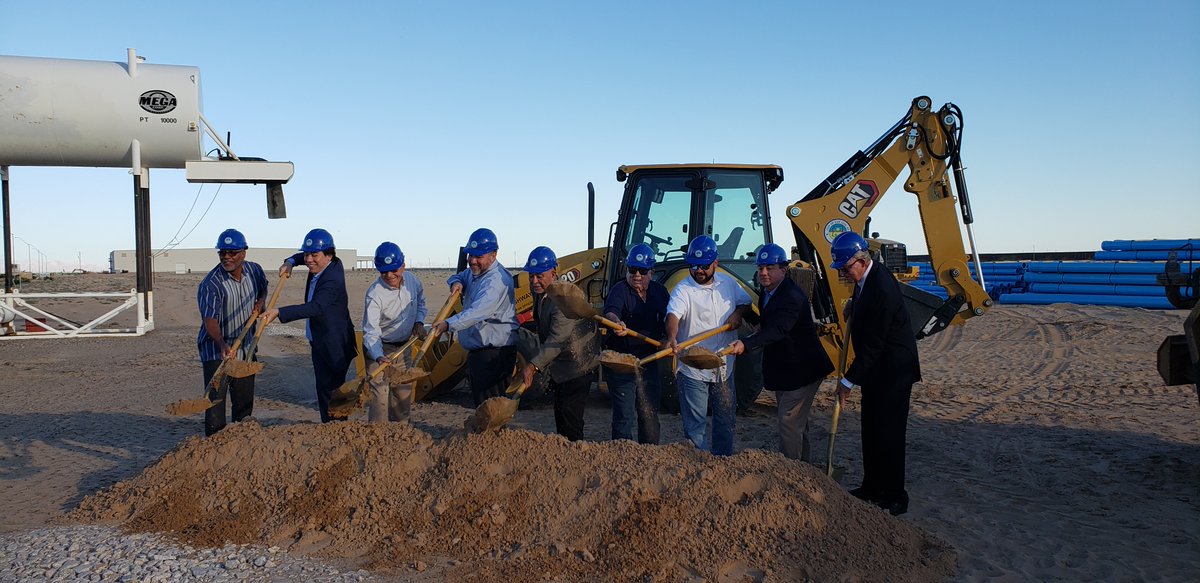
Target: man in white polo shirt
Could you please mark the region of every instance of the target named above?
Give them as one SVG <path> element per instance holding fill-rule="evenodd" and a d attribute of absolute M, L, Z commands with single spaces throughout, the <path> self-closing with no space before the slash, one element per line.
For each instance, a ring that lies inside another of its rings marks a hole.
<path fill-rule="evenodd" d="M 752 301 L 748 293 L 729 275 L 718 272 L 718 250 L 715 241 L 707 236 L 698 236 L 688 246 L 686 260 L 690 267 L 691 278 L 682 280 L 673 290 L 667 308 L 666 330 L 668 346 L 676 350 L 680 339 L 686 339 L 726 324 L 731 324 L 731 330 L 714 336 L 697 344 L 715 352 L 737 339 L 737 334 L 744 312 L 749 309 Z M 727 356 L 723 366 L 712 370 L 697 369 L 680 363 L 676 380 L 684 432 L 696 447 L 720 455 L 732 455 L 736 408 L 732 384 L 732 357 Z M 707 431 L 707 409 L 714 411 L 711 432 Z"/>

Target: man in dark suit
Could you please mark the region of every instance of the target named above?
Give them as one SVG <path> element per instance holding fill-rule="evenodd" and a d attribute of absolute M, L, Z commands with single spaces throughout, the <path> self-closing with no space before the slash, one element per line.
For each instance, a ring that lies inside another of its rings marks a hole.
<path fill-rule="evenodd" d="M 873 264 L 865 239 L 855 233 L 846 231 L 832 242 L 832 267 L 856 285 L 848 322 L 855 359 L 844 375 L 839 390 L 845 395 L 857 384 L 862 390 L 862 444 L 864 477 L 861 487 L 850 491 L 857 497 L 874 503 L 894 515 L 907 512 L 909 497 L 904 486 L 906 429 L 912 385 L 921 379 L 916 342 L 898 282 L 886 267 Z"/>
<path fill-rule="evenodd" d="M 763 347 L 763 387 L 776 392 L 778 425 L 780 434 L 780 450 L 788 458 L 810 461 L 810 440 L 808 434 L 808 418 L 814 398 L 821 383 L 834 368 L 827 354 L 820 344 L 813 319 L 810 301 L 801 289 L 787 276 L 788 256 L 778 244 L 768 244 L 759 251 L 756 259 L 758 279 L 763 288 L 759 301 L 761 325 L 758 331 L 744 339 L 731 343 L 731 353 L 740 355 L 747 350 Z"/>
<path fill-rule="evenodd" d="M 536 372 L 544 372 L 550 376 L 550 389 L 554 395 L 554 412 L 556 432 L 572 441 L 583 440 L 585 406 L 592 379 L 591 371 L 595 368 L 595 357 L 598 353 L 594 321 L 589 318 L 575 320 L 565 317 L 557 305 L 545 295 L 547 287 L 557 279 L 557 259 L 551 248 L 540 246 L 531 251 L 524 269 L 529 275 L 531 288 L 534 294 L 533 315 L 539 343 L 535 352 L 531 350 L 525 356 L 528 363 L 522 371 L 524 381 L 527 387 L 532 384 Z"/>
<path fill-rule="evenodd" d="M 286 259 L 280 269 L 280 275 L 289 274 L 294 266 L 302 261 L 309 269 L 305 293 L 306 303 L 271 309 L 264 316 L 264 325 L 276 317 L 283 323 L 307 318 L 306 334 L 311 346 L 316 389 L 321 421 L 341 420 L 330 417 L 329 402 L 332 394 L 346 379 L 346 373 L 357 352 L 354 329 L 349 314 L 344 269 L 341 261 L 337 256 L 332 236 L 325 229 L 314 229 L 308 233 L 299 252 Z"/>

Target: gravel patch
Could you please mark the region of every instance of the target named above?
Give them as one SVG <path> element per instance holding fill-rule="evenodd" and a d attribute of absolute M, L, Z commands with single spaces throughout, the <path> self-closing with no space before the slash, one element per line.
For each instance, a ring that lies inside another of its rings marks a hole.
<path fill-rule="evenodd" d="M 254 545 L 229 545 L 219 548 L 199 548 L 179 544 L 169 538 L 149 533 L 127 534 L 108 526 L 72 526 L 48 528 L 0 535 L 0 581 L 172 582 L 177 581 L 214 582 L 237 582 L 246 581 L 352 583 L 377 581 L 365 571 L 342 572 L 335 567 L 302 557 L 289 555 L 278 547 L 266 548 Z"/>

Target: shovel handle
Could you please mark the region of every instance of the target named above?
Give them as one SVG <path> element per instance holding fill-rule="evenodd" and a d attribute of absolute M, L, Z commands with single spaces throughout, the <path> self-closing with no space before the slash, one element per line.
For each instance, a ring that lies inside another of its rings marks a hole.
<path fill-rule="evenodd" d="M 445 303 L 436 315 L 434 321 L 435 323 L 445 320 L 453 306 L 461 294 L 461 288 L 450 294 Z M 419 366 L 424 355 L 433 342 L 437 338 L 438 334 L 434 332 L 430 332 L 426 337 L 413 360 L 414 366 Z"/>
<path fill-rule="evenodd" d="M 697 335 L 677 345 L 677 349 L 681 350 L 698 343 L 711 337 L 731 329 L 731 324 L 725 324 L 719 327 Z M 643 365 L 668 355 L 674 351 L 670 348 L 665 348 L 657 352 L 640 360 L 637 364 Z"/>
<path fill-rule="evenodd" d="M 283 286 L 290 275 L 290 272 L 285 272 L 280 275 L 280 280 L 272 294 L 268 302 L 264 311 L 268 311 L 274 307 L 278 299 Z M 249 352 L 252 352 L 265 330 L 266 326 L 264 323 L 256 331 L 255 335 L 251 342 Z"/>
<path fill-rule="evenodd" d="M 418 338 L 415 334 L 413 337 L 400 347 L 400 348 L 385 356 L 385 361 L 382 365 L 369 375 L 368 380 L 372 380 L 378 377 L 386 368 L 392 364 L 392 360 L 402 356 L 413 344 Z"/>
<path fill-rule="evenodd" d="M 641 340 L 655 347 L 659 347 L 662 345 L 659 341 L 652 339 L 625 327 L 628 336 Z M 615 330 L 618 330 L 624 327 L 600 315 L 594 315 L 593 318 L 598 322 L 606 326 Z"/>

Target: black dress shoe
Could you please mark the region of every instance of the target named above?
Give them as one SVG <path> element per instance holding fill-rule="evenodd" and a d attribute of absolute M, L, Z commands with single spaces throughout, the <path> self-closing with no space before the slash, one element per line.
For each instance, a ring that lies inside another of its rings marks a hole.
<path fill-rule="evenodd" d="M 863 487 L 860 487 L 849 490 L 850 494 L 858 499 L 874 503 L 877 503 L 878 493 L 872 490 L 869 490 Z"/>

